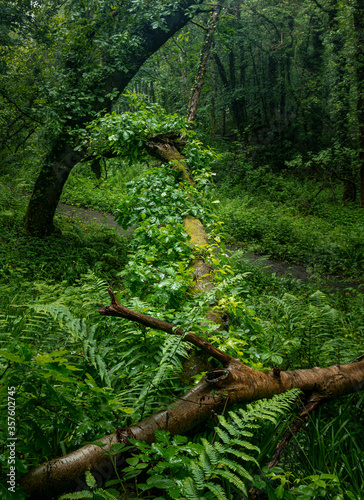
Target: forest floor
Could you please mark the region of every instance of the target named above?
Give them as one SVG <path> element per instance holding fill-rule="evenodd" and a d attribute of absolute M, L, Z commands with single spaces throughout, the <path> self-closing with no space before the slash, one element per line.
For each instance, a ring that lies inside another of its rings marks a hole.
<path fill-rule="evenodd" d="M 349 288 L 363 292 L 364 290 L 364 281 L 350 278 L 351 277 L 330 275 L 318 276 L 314 275 L 309 269 L 302 265 L 298 264 L 289 263 L 277 260 L 273 260 L 266 256 L 247 252 L 243 254 L 243 258 L 267 272 L 274 273 L 278 276 L 289 277 L 301 280 L 308 283 L 320 282 L 321 287 L 323 284 L 328 291 L 334 291 L 343 290 Z M 112 214 L 65 204 L 60 202 L 56 212 L 65 217 L 69 217 L 75 219 L 80 219 L 84 222 L 90 223 L 94 222 L 106 227 L 114 229 L 118 234 L 123 235 L 130 234 L 134 228 L 129 228 L 126 232 L 115 220 Z M 227 249 L 232 255 L 235 251 L 244 250 L 243 244 L 236 244 L 234 245 L 227 245 Z"/>

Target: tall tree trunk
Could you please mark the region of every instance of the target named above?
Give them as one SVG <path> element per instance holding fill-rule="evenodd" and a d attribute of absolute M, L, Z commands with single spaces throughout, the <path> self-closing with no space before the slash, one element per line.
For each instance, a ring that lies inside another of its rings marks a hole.
<path fill-rule="evenodd" d="M 221 5 L 216 5 L 211 15 L 203 46 L 201 51 L 199 65 L 194 85 L 190 99 L 189 108 L 187 115 L 187 121 L 190 122 L 194 121 L 197 113 L 197 110 L 201 95 L 202 88 L 205 80 L 207 65 L 214 34 L 221 9 Z"/>
<path fill-rule="evenodd" d="M 234 359 L 195 334 L 176 328 L 171 324 L 127 309 L 118 302 L 110 288 L 111 305 L 100 309 L 100 314 L 125 318 L 143 325 L 164 331 L 169 334 L 182 336 L 183 341 L 190 342 L 199 347 L 222 363 L 224 368 L 209 371 L 201 381 L 183 396 L 165 409 L 132 426 L 98 440 L 104 447 L 89 444 L 63 457 L 44 463 L 23 477 L 21 485 L 34 499 L 46 499 L 65 491 L 85 487 L 82 480 L 87 469 L 107 480 L 113 473 L 110 456 L 104 453 L 110 450 L 112 445 L 118 442 L 127 443 L 131 437 L 147 442 L 153 442 L 156 430 L 167 430 L 172 434 L 183 434 L 224 406 L 271 397 L 293 388 L 300 388 L 309 400 L 314 393 L 323 401 L 364 389 L 364 355 L 352 364 L 285 372 L 275 369 L 267 373 L 253 369 L 245 365 L 238 359 Z M 116 458 L 117 465 L 122 466 L 125 460 L 125 454 L 120 454 Z"/>
<path fill-rule="evenodd" d="M 225 68 L 218 54 L 214 52 L 214 59 L 222 82 L 224 86 L 227 91 L 233 93 L 236 89 L 236 83 L 234 55 L 232 48 L 229 54 L 229 65 L 230 81 L 227 76 Z M 232 99 L 229 105 L 234 121 L 236 127 L 239 133 L 241 133 L 243 129 L 243 118 L 244 114 L 240 104 L 241 104 L 236 98 L 232 98 Z"/>
<path fill-rule="evenodd" d="M 215 72 L 214 63 L 213 59 L 211 59 L 212 82 L 212 86 L 211 107 L 211 137 L 212 141 L 215 141 L 216 137 L 216 79 Z"/>

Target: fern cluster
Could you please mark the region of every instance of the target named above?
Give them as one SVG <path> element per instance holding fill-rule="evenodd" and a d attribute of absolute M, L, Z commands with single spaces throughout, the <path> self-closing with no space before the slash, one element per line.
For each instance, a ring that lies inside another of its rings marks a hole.
<path fill-rule="evenodd" d="M 252 484 L 254 470 L 260 469 L 257 459 L 260 449 L 251 441 L 265 421 L 276 425 L 280 415 L 288 415 L 300 391 L 295 389 L 283 394 L 276 396 L 269 400 L 263 400 L 239 409 L 229 411 L 226 417 L 222 415 L 218 416 L 219 423 L 210 437 L 196 438 L 196 442 L 189 442 L 185 436 L 170 436 L 169 431 L 156 431 L 156 442 L 152 444 L 131 440 L 138 447 L 138 453 L 127 459 L 128 466 L 122 472 L 124 481 L 136 479 L 137 493 L 152 490 L 164 490 L 164 497 L 171 499 L 204 500 L 209 499 L 230 500 L 236 494 L 247 494 L 248 486 Z M 145 480 L 146 470 L 149 477 Z"/>
<path fill-rule="evenodd" d="M 282 353 L 291 356 L 292 360 L 296 365 L 302 367 L 323 366 L 336 363 L 341 364 L 349 362 L 357 355 L 361 354 L 363 346 L 361 333 L 353 328 L 343 313 L 332 307 L 330 296 L 318 290 L 304 300 L 300 297 L 287 293 L 281 298 L 275 297 L 268 297 L 268 303 L 271 307 L 271 318 L 276 324 L 274 329 L 277 334 L 273 341 L 282 343 L 280 347 Z"/>
<path fill-rule="evenodd" d="M 251 405 L 247 405 L 247 409 L 240 409 L 228 412 L 228 419 L 222 415 L 218 415 L 219 426 L 215 428 L 216 435 L 221 439 L 212 444 L 202 438 L 203 450 L 199 457 L 197 462 L 192 461 L 190 465 L 191 477 L 185 479 L 184 485 L 186 498 L 190 500 L 202 500 L 210 497 L 206 490 L 212 494 L 211 498 L 216 498 L 220 500 L 228 500 L 226 493 L 233 486 L 240 492 L 247 496 L 247 483 L 253 482 L 253 477 L 241 463 L 252 462 L 259 468 L 257 460 L 252 455 L 253 451 L 259 453 L 260 449 L 249 441 L 265 419 L 276 425 L 278 416 L 289 413 L 300 391 L 295 389 L 284 394 L 276 396 L 269 400 L 261 400 Z"/>
<path fill-rule="evenodd" d="M 161 405 L 170 403 L 183 389 L 180 383 L 181 360 L 186 353 L 179 337 L 168 337 L 161 332 L 143 329 L 129 322 L 100 316 L 97 312 L 99 306 L 109 300 L 106 290 L 106 283 L 90 273 L 76 286 L 61 290 L 57 285 L 37 284 L 37 294 L 46 300 L 24 304 L 11 302 L 0 314 L 0 371 L 2 375 L 0 389 L 1 405 L 6 395 L 6 388 L 13 385 L 16 389 L 17 413 L 17 434 L 19 441 L 18 451 L 24 456 L 24 464 L 30 467 L 40 462 L 69 452 L 96 436 L 113 432 L 116 427 L 131 424 L 159 409 Z M 127 306 L 139 309 L 143 305 L 125 301 Z M 2 441 L 6 441 L 6 428 L 0 430 Z M 6 460 L 6 455 L 2 455 L 0 461 Z"/>

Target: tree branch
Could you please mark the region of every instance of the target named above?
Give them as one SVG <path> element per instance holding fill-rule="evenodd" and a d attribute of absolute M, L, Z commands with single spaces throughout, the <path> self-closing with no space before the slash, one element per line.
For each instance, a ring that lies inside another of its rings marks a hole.
<path fill-rule="evenodd" d="M 163 331 L 169 334 L 183 336 L 182 340 L 190 343 L 206 352 L 208 355 L 213 357 L 219 361 L 225 366 L 234 358 L 221 351 L 206 340 L 191 332 L 186 332 L 181 328 L 176 327 L 169 323 L 131 310 L 121 305 L 118 301 L 111 287 L 109 287 L 108 292 L 111 298 L 111 305 L 109 306 L 100 308 L 98 312 L 102 315 L 121 317 L 145 326 L 155 329 Z"/>
<path fill-rule="evenodd" d="M 28 114 L 22 109 L 11 99 L 1 90 L 0 89 L 0 94 L 10 103 L 15 106 L 16 109 L 23 115 L 29 119 L 41 125 L 44 125 L 45 123 L 46 122 L 42 122 L 33 117 Z"/>
<path fill-rule="evenodd" d="M 111 446 L 118 442 L 127 443 L 130 437 L 147 442 L 153 442 L 156 430 L 168 430 L 172 435 L 185 433 L 199 423 L 211 416 L 211 411 L 222 409 L 228 398 L 228 406 L 238 403 L 248 402 L 264 398 L 270 398 L 275 394 L 281 394 L 293 388 L 300 388 L 309 399 L 311 394 L 318 394 L 322 402 L 350 393 L 357 392 L 364 388 L 364 361 L 345 365 L 337 365 L 325 368 L 319 368 L 282 372 L 272 370 L 267 373 L 250 368 L 237 359 L 232 359 L 224 369 L 210 370 L 201 381 L 180 398 L 161 411 L 130 427 L 122 429 L 99 440 L 104 447 L 89 444 L 67 455 L 44 463 L 24 476 L 21 481 L 22 488 L 30 494 L 32 499 L 54 498 L 55 494 L 69 490 L 81 485 L 85 488 L 82 478 L 87 470 L 100 475 L 106 468 L 109 472 L 102 478 L 107 479 L 113 474 L 112 459 L 106 452 L 111 451 Z M 119 466 L 124 463 L 126 456 L 122 453 L 114 458 Z M 116 302 L 109 307 L 114 307 L 119 303 Z M 126 317 L 123 312 L 122 317 Z"/>
<path fill-rule="evenodd" d="M 267 465 L 269 469 L 278 465 L 281 458 L 294 435 L 298 433 L 302 427 L 308 420 L 311 414 L 317 410 L 325 401 L 321 394 L 313 393 L 303 408 L 296 417 L 283 437 L 277 445 L 275 453 Z M 259 497 L 259 488 L 254 487 L 249 490 L 248 500 L 257 500 Z"/>

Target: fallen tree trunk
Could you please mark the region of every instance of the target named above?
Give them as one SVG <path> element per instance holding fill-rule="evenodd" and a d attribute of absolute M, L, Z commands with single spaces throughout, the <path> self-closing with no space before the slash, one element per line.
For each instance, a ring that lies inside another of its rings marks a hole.
<path fill-rule="evenodd" d="M 223 367 L 209 371 L 201 381 L 180 398 L 163 410 L 130 427 L 122 429 L 113 434 L 104 437 L 99 442 L 103 447 L 91 443 L 63 457 L 44 463 L 23 477 L 21 485 L 34 498 L 51 498 L 60 493 L 85 487 L 83 478 L 86 471 L 92 471 L 99 480 L 112 476 L 113 468 L 110 456 L 103 452 L 111 450 L 112 445 L 118 442 L 127 443 L 131 437 L 147 442 L 153 442 L 156 430 L 167 430 L 172 434 L 183 434 L 210 416 L 212 411 L 216 411 L 227 405 L 257 400 L 285 392 L 293 388 L 300 388 L 308 399 L 313 393 L 319 395 L 320 401 L 326 401 L 346 394 L 361 391 L 364 387 L 364 356 L 351 364 L 292 371 L 271 370 L 266 373 L 253 369 L 216 348 L 207 341 L 194 334 L 175 327 L 169 323 L 130 310 L 122 306 L 117 300 L 111 289 L 108 290 L 112 301 L 110 306 L 101 308 L 99 312 L 103 315 L 122 317 L 170 334 L 182 336 L 184 341 L 190 342 L 207 352 L 221 363 Z M 121 453 L 116 457 L 117 465 L 121 467 L 126 457 Z"/>

